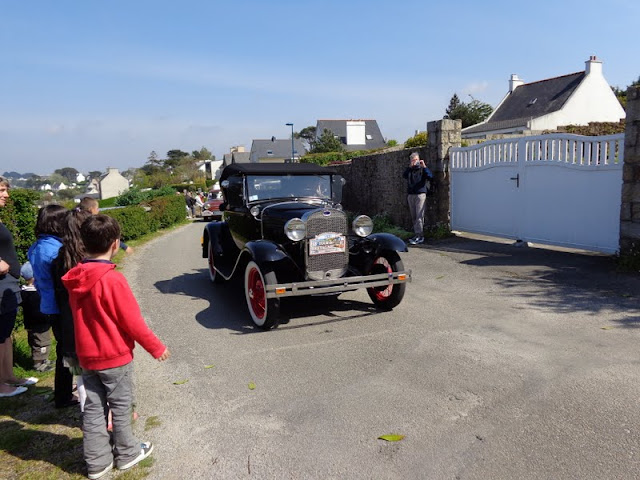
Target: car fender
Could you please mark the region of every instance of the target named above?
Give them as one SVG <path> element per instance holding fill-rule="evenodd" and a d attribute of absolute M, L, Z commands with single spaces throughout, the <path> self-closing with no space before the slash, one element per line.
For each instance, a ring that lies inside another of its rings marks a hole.
<path fill-rule="evenodd" d="M 402 252 L 407 252 L 408 250 L 406 243 L 401 239 L 393 234 L 385 233 L 376 233 L 368 236 L 367 239 L 373 242 L 376 246 L 376 254 L 384 250 L 388 250 Z"/>
<path fill-rule="evenodd" d="M 210 241 L 214 250 L 215 251 L 220 251 L 222 247 L 221 245 L 222 239 L 224 234 L 230 235 L 226 222 L 213 222 L 207 224 L 204 229 L 202 244 L 202 254 L 203 258 L 208 258 L 208 245 Z"/>
<path fill-rule="evenodd" d="M 260 266 L 268 263 L 281 261 L 289 257 L 277 244 L 266 240 L 249 241 L 245 246 L 244 251 L 248 253 L 254 261 Z"/>

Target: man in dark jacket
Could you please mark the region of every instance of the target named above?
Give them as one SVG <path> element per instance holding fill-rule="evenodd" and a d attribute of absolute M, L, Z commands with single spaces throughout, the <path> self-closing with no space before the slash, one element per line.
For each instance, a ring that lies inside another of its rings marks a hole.
<path fill-rule="evenodd" d="M 433 174 L 426 166 L 425 162 L 421 160 L 417 152 L 413 152 L 410 156 L 410 166 L 405 169 L 403 176 L 407 181 L 407 197 L 414 230 L 415 236 L 408 241 L 413 245 L 424 243 L 424 219 L 427 189 L 427 181 L 433 178 Z"/>

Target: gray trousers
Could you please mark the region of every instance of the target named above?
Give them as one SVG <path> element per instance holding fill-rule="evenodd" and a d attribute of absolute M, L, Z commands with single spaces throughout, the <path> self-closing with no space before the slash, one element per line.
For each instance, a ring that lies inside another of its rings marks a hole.
<path fill-rule="evenodd" d="M 117 465 L 125 464 L 136 458 L 140 454 L 141 445 L 132 432 L 133 366 L 131 362 L 123 366 L 102 370 L 84 370 L 82 375 L 87 395 L 84 410 L 82 430 L 83 435 L 84 458 L 90 473 L 100 471 L 111 463 L 115 459 Z M 107 416 L 111 408 L 113 419 L 113 447 L 107 429 Z"/>
<path fill-rule="evenodd" d="M 31 348 L 33 363 L 38 363 L 48 359 L 51 345 L 51 334 L 49 325 L 39 326 L 36 328 L 27 330 L 28 334 L 28 343 Z"/>
<path fill-rule="evenodd" d="M 409 208 L 412 220 L 414 233 L 421 236 L 423 235 L 424 225 L 424 220 L 426 201 L 426 196 L 425 192 L 420 194 L 409 194 L 407 197 Z"/>

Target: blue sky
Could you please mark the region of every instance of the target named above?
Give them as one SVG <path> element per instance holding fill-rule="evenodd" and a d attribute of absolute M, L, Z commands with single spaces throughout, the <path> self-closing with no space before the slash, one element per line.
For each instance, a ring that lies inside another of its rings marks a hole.
<path fill-rule="evenodd" d="M 259 1 L 149 0 L 73 1 L 32 0 L 0 3 L 0 58 L 3 66 L 0 81 L 0 171 L 47 173 L 68 166 L 83 171 L 142 166 L 153 149 L 163 158 L 168 149 L 195 150 L 205 146 L 219 158 L 235 144 L 250 148 L 252 138 L 289 138 L 291 121 L 297 131 L 323 118 L 377 118 L 384 137 L 403 141 L 442 115 L 454 91 L 466 101 L 469 94 L 495 106 L 506 93 L 509 74 L 516 73 L 527 82 L 584 70 L 584 61 L 594 54 L 604 61 L 604 75 L 612 85 L 624 87 L 640 76 L 640 61 L 633 35 L 640 20 L 640 3 L 635 0 L 510 2 L 504 1 L 336 1 L 312 2 L 283 0 Z"/>

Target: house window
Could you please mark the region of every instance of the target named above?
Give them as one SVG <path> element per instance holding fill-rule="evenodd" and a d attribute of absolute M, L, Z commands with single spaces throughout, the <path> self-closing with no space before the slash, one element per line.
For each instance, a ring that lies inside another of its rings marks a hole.
<path fill-rule="evenodd" d="M 267 153 L 267 155 L 271 156 L 273 155 L 273 151 L 272 150 L 268 150 Z"/>
<path fill-rule="evenodd" d="M 367 141 L 368 140 L 372 140 L 372 135 L 368 134 L 366 136 Z"/>

